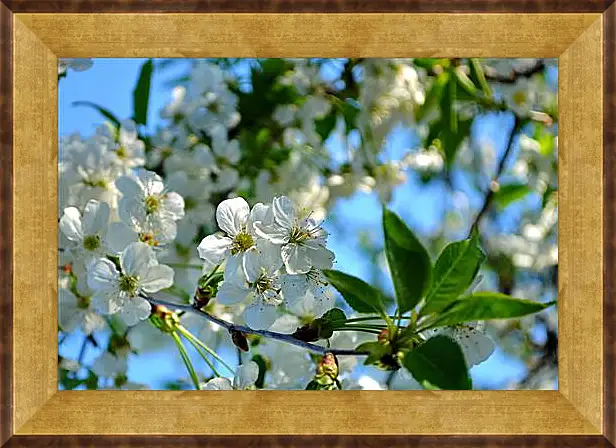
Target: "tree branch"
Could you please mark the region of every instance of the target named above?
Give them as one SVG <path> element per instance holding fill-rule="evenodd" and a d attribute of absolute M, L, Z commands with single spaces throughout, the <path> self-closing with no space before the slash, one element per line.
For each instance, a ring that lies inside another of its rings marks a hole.
<path fill-rule="evenodd" d="M 231 333 L 235 331 L 247 334 L 253 334 L 284 342 L 293 345 L 297 346 L 322 355 L 329 353 L 340 356 L 345 355 L 366 356 L 370 353 L 358 351 L 351 349 L 331 349 L 299 340 L 288 334 L 284 334 L 265 330 L 256 330 L 246 326 L 233 324 L 190 305 L 175 304 L 143 295 L 142 297 L 152 304 L 164 306 L 171 309 L 180 310 L 197 314 L 203 318 L 219 326 L 224 328 Z"/>
<path fill-rule="evenodd" d="M 504 170 L 507 158 L 512 151 L 514 144 L 514 139 L 517 132 L 521 126 L 522 122 L 518 116 L 514 114 L 514 125 L 509 136 L 506 149 L 498 164 L 497 170 L 490 184 L 490 186 L 486 194 L 483 205 L 479 212 L 476 216 L 469 232 L 469 237 L 473 230 L 477 228 L 481 219 L 487 212 L 493 199 L 494 195 L 498 190 L 498 181 Z"/>

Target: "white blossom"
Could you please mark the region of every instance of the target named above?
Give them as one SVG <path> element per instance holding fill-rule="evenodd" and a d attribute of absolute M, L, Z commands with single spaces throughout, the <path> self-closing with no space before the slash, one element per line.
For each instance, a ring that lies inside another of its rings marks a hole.
<path fill-rule="evenodd" d="M 232 305 L 246 301 L 247 305 L 244 309 L 243 316 L 245 323 L 253 329 L 267 329 L 273 324 L 279 314 L 278 308 L 282 303 L 279 269 L 282 265 L 278 248 L 264 240 L 260 240 L 255 247 L 245 253 L 243 264 L 238 263 L 234 264 L 235 270 L 225 269 L 225 278 L 218 288 L 217 300 L 223 305 Z"/>
<path fill-rule="evenodd" d="M 255 222 L 269 222 L 274 218 L 271 218 L 271 208 L 258 202 L 251 210 L 247 202 L 239 197 L 222 201 L 218 206 L 216 212 L 216 219 L 221 232 L 207 236 L 202 240 L 197 249 L 201 259 L 205 261 L 206 268 L 212 267 L 227 259 L 225 272 L 234 272 L 238 264 L 242 267 L 245 254 L 255 246 L 258 236 L 254 228 Z"/>
<path fill-rule="evenodd" d="M 94 292 L 92 299 L 93 306 L 103 314 L 114 314 L 119 313 L 120 318 L 130 327 L 149 317 L 151 308 L 148 301 L 141 297 L 141 293 L 153 293 L 169 287 L 173 284 L 173 270 L 168 266 L 159 264 L 150 246 L 139 242 L 128 245 L 119 258 L 120 269 L 118 270 L 115 264 L 107 258 L 100 258 L 91 262 L 88 268 L 88 285 Z"/>
<path fill-rule="evenodd" d="M 240 365 L 237 369 L 233 380 L 223 377 L 214 378 L 205 383 L 200 386 L 201 390 L 240 390 L 255 389 L 255 382 L 257 381 L 259 373 L 259 367 L 255 362 L 251 361 L 249 363 Z"/>
<path fill-rule="evenodd" d="M 86 205 L 82 214 L 77 207 L 66 207 L 59 223 L 59 227 L 61 231 L 71 244 L 70 248 L 71 254 L 78 260 L 84 263 L 88 263 L 93 258 L 103 255 L 105 251 L 105 242 L 110 212 L 108 204 L 94 200 L 90 200 Z"/>
<path fill-rule="evenodd" d="M 281 254 L 288 274 L 298 274 L 307 273 L 311 268 L 326 269 L 332 266 L 334 254 L 326 248 L 326 242 L 327 234 L 311 216 L 297 211 L 291 200 L 285 196 L 275 197 L 272 204 L 273 223 L 269 225 L 257 222 L 255 226 L 258 234 L 275 244 L 281 245 Z"/>

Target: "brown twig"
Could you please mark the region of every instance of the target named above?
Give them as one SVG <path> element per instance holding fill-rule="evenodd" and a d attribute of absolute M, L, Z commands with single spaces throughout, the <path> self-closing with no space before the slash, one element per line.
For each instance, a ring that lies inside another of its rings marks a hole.
<path fill-rule="evenodd" d="M 476 216 L 469 232 L 469 236 L 478 226 L 481 219 L 487 212 L 491 204 L 495 194 L 498 190 L 498 181 L 504 170 L 508 156 L 513 151 L 515 135 L 523 123 L 518 116 L 514 116 L 514 125 L 509 135 L 506 149 L 500 160 L 495 174 L 491 182 L 483 203 L 483 205 L 479 212 Z"/>

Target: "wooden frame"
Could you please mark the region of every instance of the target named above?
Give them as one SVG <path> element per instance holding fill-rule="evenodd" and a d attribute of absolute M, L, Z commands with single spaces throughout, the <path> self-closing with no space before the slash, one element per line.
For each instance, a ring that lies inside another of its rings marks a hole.
<path fill-rule="evenodd" d="M 1 373 L 1 442 L 10 446 L 193 445 L 254 446 L 258 444 L 401 446 L 411 442 L 427 446 L 612 446 L 616 444 L 616 303 L 616 62 L 616 7 L 613 0 L 480 1 L 461 0 L 369 3 L 365 1 L 209 1 L 206 7 L 196 1 L 127 0 L 79 1 L 0 1 L 1 49 L 0 200 Z M 559 391 L 388 392 L 348 391 L 338 393 L 258 391 L 212 392 L 172 391 L 109 392 L 101 391 L 57 391 L 57 57 L 112 57 L 281 56 L 393 56 L 559 57 L 559 209 Z M 183 14 L 187 11 L 217 12 L 326 11 L 344 14 Z M 169 11 L 176 14 L 112 14 L 111 12 Z M 489 14 L 434 14 L 446 10 Z M 360 402 L 362 413 L 359 417 L 353 407 Z M 77 11 L 109 14 L 63 14 Z M 258 441 L 251 435 L 269 436 Z"/>

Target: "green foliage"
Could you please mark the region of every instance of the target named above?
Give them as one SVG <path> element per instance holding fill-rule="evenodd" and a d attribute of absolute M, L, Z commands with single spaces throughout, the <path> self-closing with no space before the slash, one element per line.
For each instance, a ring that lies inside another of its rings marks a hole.
<path fill-rule="evenodd" d="M 432 272 L 432 264 L 428 253 L 413 233 L 396 214 L 384 208 L 383 213 L 383 224 L 385 239 L 385 250 L 396 294 L 396 300 L 400 314 L 409 311 L 418 303 L 430 283 Z"/>
<path fill-rule="evenodd" d="M 335 329 L 343 325 L 346 321 L 346 315 L 342 310 L 338 308 L 334 308 L 326 312 L 322 317 L 314 320 L 319 322 L 319 337 L 323 339 L 327 339 L 331 337 Z"/>
<path fill-rule="evenodd" d="M 374 341 L 363 343 L 356 347 L 356 351 L 364 352 L 368 352 L 369 354 L 364 361 L 364 365 L 370 365 L 379 363 L 383 358 L 387 356 L 392 354 L 390 346 Z"/>
<path fill-rule="evenodd" d="M 470 78 L 477 87 L 481 89 L 484 94 L 489 97 L 491 94 L 491 90 L 487 81 L 484 73 L 483 68 L 480 63 L 476 58 L 469 58 L 470 72 Z"/>
<path fill-rule="evenodd" d="M 112 123 L 117 130 L 120 126 L 120 120 L 111 112 L 107 109 L 93 103 L 86 101 L 77 101 L 72 103 L 73 106 L 83 106 L 90 107 L 96 110 L 104 117 Z"/>
<path fill-rule="evenodd" d="M 375 313 L 384 314 L 384 310 L 382 293 L 372 286 L 360 279 L 351 275 L 335 270 L 325 270 L 324 274 L 335 289 L 337 289 L 351 308 L 360 313 Z"/>
<path fill-rule="evenodd" d="M 551 305 L 551 303 L 541 303 L 528 300 L 513 298 L 504 294 L 493 292 L 479 292 L 455 301 L 440 314 L 428 324 L 426 328 L 449 326 L 467 322 L 495 319 L 501 319 L 518 318 L 541 311 Z"/>
<path fill-rule="evenodd" d="M 149 102 L 151 79 L 153 71 L 153 62 L 151 58 L 142 65 L 142 66 L 138 80 L 134 90 L 133 91 L 133 119 L 138 124 L 147 125 L 147 117 Z"/>
<path fill-rule="evenodd" d="M 323 141 L 327 140 L 327 139 L 336 126 L 338 116 L 335 109 L 331 111 L 324 117 L 315 121 L 315 129 Z"/>
<path fill-rule="evenodd" d="M 440 111 L 440 117 L 429 124 L 429 131 L 424 143 L 425 148 L 435 144 L 444 154 L 446 168 L 450 167 L 454 161 L 458 150 L 465 138 L 469 136 L 473 118 L 460 119 L 455 103 L 459 99 L 458 95 L 459 87 L 462 86 L 462 92 L 466 92 L 470 96 L 469 89 L 474 92 L 475 88 L 466 75 L 454 69 L 451 69 L 440 74 L 436 79 L 428 94 L 433 98 L 425 104 L 428 109 L 437 104 Z M 421 119 L 427 115 L 427 111 L 421 111 L 417 119 Z"/>
<path fill-rule="evenodd" d="M 419 383 L 427 382 L 441 389 L 456 390 L 466 390 L 471 389 L 471 383 L 463 354 L 458 344 L 448 337 L 442 335 L 438 335 L 431 338 L 413 350 L 406 352 L 402 363 Z"/>
<path fill-rule="evenodd" d="M 259 369 L 259 373 L 255 385 L 259 389 L 264 388 L 265 382 L 265 375 L 268 369 L 268 364 L 266 359 L 260 354 L 257 354 L 252 357 L 252 361 L 256 363 Z"/>
<path fill-rule="evenodd" d="M 466 291 L 473 281 L 477 274 L 485 256 L 480 246 L 477 232 L 472 234 L 471 238 L 462 241 L 451 243 L 445 247 L 439 256 L 435 265 L 432 283 L 426 296 L 424 307 L 419 311 L 422 316 L 440 311 Z"/>
<path fill-rule="evenodd" d="M 532 191 L 527 184 L 508 184 L 506 185 L 501 185 L 498 191 L 494 195 L 493 200 L 497 207 L 501 210 L 505 208 L 509 205 L 515 202 L 523 199 Z"/>

